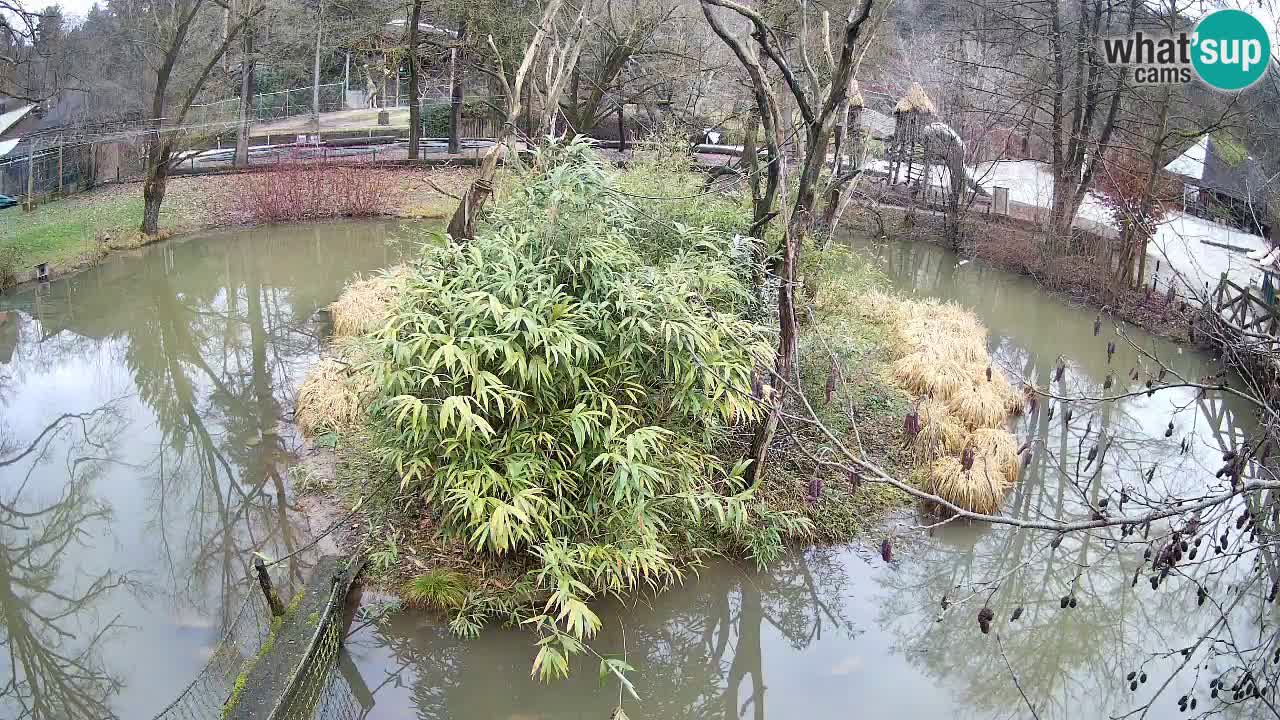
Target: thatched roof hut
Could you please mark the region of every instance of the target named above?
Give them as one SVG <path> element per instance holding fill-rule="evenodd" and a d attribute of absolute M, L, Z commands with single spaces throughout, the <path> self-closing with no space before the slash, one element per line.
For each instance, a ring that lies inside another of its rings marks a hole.
<path fill-rule="evenodd" d="M 914 81 L 908 91 L 898 102 L 894 109 L 895 114 L 902 113 L 911 113 L 932 114 L 936 113 L 936 108 L 919 83 Z"/>

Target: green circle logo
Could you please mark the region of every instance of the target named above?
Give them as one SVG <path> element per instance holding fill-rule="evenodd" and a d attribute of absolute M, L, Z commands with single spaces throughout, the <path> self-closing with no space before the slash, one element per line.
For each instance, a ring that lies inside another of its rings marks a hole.
<path fill-rule="evenodd" d="M 1271 57 L 1271 42 L 1266 29 L 1260 21 L 1248 12 L 1235 9 L 1225 9 L 1211 13 L 1200 21 L 1196 27 L 1192 63 L 1202 80 L 1215 89 L 1234 91 L 1247 88 L 1263 76 Z"/>

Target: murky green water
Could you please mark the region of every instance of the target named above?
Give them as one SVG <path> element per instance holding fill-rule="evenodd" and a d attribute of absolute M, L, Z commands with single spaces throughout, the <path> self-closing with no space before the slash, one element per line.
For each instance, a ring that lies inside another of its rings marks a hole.
<path fill-rule="evenodd" d="M 286 481 L 300 444 L 288 421 L 297 382 L 322 346 L 325 328 L 317 313 L 353 274 L 391 263 L 397 253 L 384 242 L 396 229 L 377 223 L 265 229 L 160 245 L 43 289 L 0 299 L 0 717 L 94 717 L 149 718 L 192 678 L 218 635 L 225 610 L 242 596 L 252 551 L 281 557 L 312 535 Z M 1027 717 L 1010 665 L 1041 718 L 1103 717 L 1137 708 L 1170 673 L 1172 661 L 1154 656 L 1196 635 L 1210 619 L 1195 612 L 1194 591 L 1175 581 L 1157 591 L 1128 589 L 1143 546 L 1118 546 L 1113 534 L 1073 537 L 1052 553 L 1042 535 L 952 524 L 924 532 L 909 527 L 931 521 L 911 515 L 894 522 L 900 537 L 892 566 L 865 548 L 837 548 L 796 553 L 765 573 L 725 563 L 705 568 L 696 580 L 651 600 L 601 607 L 605 628 L 592 647 L 632 663 L 640 702 L 625 703 L 630 718 Z M 342 664 L 344 718 L 605 718 L 618 702 L 618 687 L 598 684 L 595 663 L 583 661 L 570 681 L 544 686 L 529 678 L 530 635 L 500 628 L 461 642 L 431 615 L 405 613 L 359 625 Z M 1099 409 L 1080 403 L 1068 424 L 1062 407 L 1016 422 L 1017 434 L 1037 438 L 1032 466 L 1008 499 L 1008 510 L 1026 517 L 1054 514 L 1140 479 L 1155 457 L 1160 461 L 1151 486 L 1176 491 L 1252 425 L 1241 408 L 1171 391 Z M 990 329 L 993 353 L 1009 372 L 1046 382 L 1060 354 L 1069 361 L 1068 392 L 1096 394 L 1110 369 L 1124 382 L 1137 354 L 1123 344 L 1108 365 L 1103 337 L 1093 337 L 1093 311 L 1072 309 L 1023 279 L 965 264 L 931 245 L 865 245 L 904 291 L 956 299 L 979 312 Z M 1190 378 L 1207 373 L 1207 358 L 1137 334 L 1133 338 Z M 1101 475 L 1079 469 L 1101 426 L 1115 439 Z M 1155 681 L 1130 694 L 1122 676 L 1141 664 Z M 979 634 L 974 617 L 984 602 L 998 614 L 992 635 Z M 1167 693 L 1149 716 L 1175 716 L 1176 691 Z M 307 574 L 305 554 L 288 567 L 296 579 Z M 1181 406 L 1171 438 L 1163 437 L 1172 410 Z M 1067 593 L 1079 600 L 1074 611 L 1058 607 Z M 1016 624 L 1007 619 L 1018 605 L 1026 611 Z M 944 593 L 955 605 L 940 613 Z"/>
<path fill-rule="evenodd" d="M 220 633 L 225 611 L 243 596 L 253 551 L 279 558 L 307 541 L 312 535 L 288 488 L 287 470 L 300 444 L 289 423 L 297 383 L 322 346 L 325 326 L 316 311 L 333 300 L 350 276 L 390 264 L 398 254 L 387 240 L 407 233 L 397 225 L 337 223 L 217 234 L 156 245 L 68 279 L 0 298 L 0 716 L 61 720 L 88 718 L 150 718 L 190 681 Z M 290 576 L 302 578 L 309 560 L 304 553 L 289 562 Z"/>
<path fill-rule="evenodd" d="M 901 533 L 892 566 L 867 548 L 835 548 L 798 553 L 764 573 L 722 562 L 707 568 L 690 584 L 636 605 L 607 604 L 602 610 L 604 631 L 592 644 L 596 652 L 627 657 L 641 701 L 624 703 L 630 718 L 1005 718 L 1030 716 L 1012 673 L 1041 718 L 1091 718 L 1122 714 L 1145 703 L 1167 679 L 1171 685 L 1147 717 L 1173 717 L 1189 674 L 1173 675 L 1174 661 L 1156 656 L 1195 638 L 1212 619 L 1196 611 L 1194 586 L 1175 580 L 1152 592 L 1144 575 L 1135 592 L 1129 586 L 1145 545 L 1120 545 L 1116 533 L 1072 536 L 1051 552 L 1047 536 L 953 523 L 927 531 L 909 529 L 936 521 L 912 515 L 895 522 L 890 531 Z M 1036 437 L 1032 464 L 1007 500 L 1006 511 L 1028 518 L 1080 511 L 1081 504 L 1140 482 L 1149 492 L 1175 492 L 1220 463 L 1221 450 L 1252 427 L 1243 407 L 1199 400 L 1189 391 L 1166 391 L 1100 407 L 1077 402 L 1067 423 L 1063 405 L 1015 422 L 1018 438 Z M 355 633 L 348 646 L 359 676 L 372 693 L 362 701 L 371 718 L 606 718 L 619 701 L 617 684 L 599 685 L 595 662 L 583 661 L 569 681 L 545 686 L 530 678 L 530 635 L 515 630 L 491 630 L 472 641 L 458 641 L 432 616 L 409 613 L 378 620 Z M 1070 307 L 1025 279 L 968 264 L 932 245 L 854 244 L 873 255 L 902 291 L 953 299 L 977 311 L 989 328 L 992 353 L 1009 373 L 1047 383 L 1060 355 L 1068 364 L 1067 395 L 1099 395 L 1108 371 L 1124 386 L 1138 355 L 1108 328 L 1094 337 L 1094 311 Z M 1133 340 L 1191 379 L 1210 372 L 1208 358 L 1133 331 Z M 1101 474 L 1088 469 L 1087 456 L 1101 429 L 1114 440 Z M 975 615 L 987 603 L 997 615 L 991 635 L 980 634 Z M 1131 693 L 1123 677 L 1133 669 L 1146 670 L 1152 681 Z M 1077 599 L 1075 610 L 1059 607 L 1066 594 Z M 1121 345 L 1108 364 L 1108 338 Z M 1008 618 L 1019 605 L 1025 612 L 1015 624 Z M 1150 485 L 1141 477 L 1159 461 Z M 939 605 L 944 594 L 952 604 L 945 614 Z"/>

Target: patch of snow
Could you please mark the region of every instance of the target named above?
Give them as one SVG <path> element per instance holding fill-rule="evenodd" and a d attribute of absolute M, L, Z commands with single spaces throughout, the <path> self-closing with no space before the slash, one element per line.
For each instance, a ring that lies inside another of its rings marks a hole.
<path fill-rule="evenodd" d="M 35 108 L 35 105 L 28 105 L 12 111 L 0 114 L 0 134 L 2 134 L 19 121 Z"/>
<path fill-rule="evenodd" d="M 1158 227 L 1149 247 L 1148 272 L 1155 272 L 1156 262 L 1161 264 L 1161 274 L 1166 276 L 1170 268 L 1180 275 L 1187 286 L 1196 291 L 1203 290 L 1205 281 L 1215 286 L 1223 273 L 1242 286 L 1261 283 L 1261 268 L 1245 256 L 1247 252 L 1263 248 L 1267 244 L 1262 237 L 1175 210 Z M 1045 164 L 1035 160 L 986 162 L 975 169 L 975 175 L 987 189 L 997 186 L 1009 188 L 1010 201 L 1047 209 L 1052 203 L 1053 175 Z M 1097 193 L 1089 193 L 1081 204 L 1077 218 L 1116 228 L 1110 212 Z M 1196 161 L 1196 147 L 1199 147 L 1199 163 L 1203 164 L 1204 144 L 1198 144 L 1178 159 L 1189 158 L 1188 162 L 1176 169 L 1177 160 L 1170 164 L 1171 171 L 1192 174 L 1190 164 Z"/>
<path fill-rule="evenodd" d="M 1200 180 L 1204 178 L 1204 173 L 1208 141 L 1208 135 L 1202 137 L 1193 145 L 1181 155 L 1164 167 L 1166 171 Z"/>
<path fill-rule="evenodd" d="M 0 158 L 5 156 L 15 148 L 20 141 L 19 137 L 15 139 L 0 141 Z"/>
<path fill-rule="evenodd" d="M 1211 288 L 1215 286 L 1224 272 L 1235 282 L 1243 286 L 1262 283 L 1262 272 L 1259 266 L 1246 257 L 1247 252 L 1262 249 L 1265 245 L 1263 238 L 1234 228 L 1175 211 L 1167 221 L 1158 226 L 1149 251 L 1149 266 L 1154 259 L 1174 269 L 1191 289 L 1202 292 L 1207 281 Z M 1222 245 L 1241 249 L 1233 250 Z"/>

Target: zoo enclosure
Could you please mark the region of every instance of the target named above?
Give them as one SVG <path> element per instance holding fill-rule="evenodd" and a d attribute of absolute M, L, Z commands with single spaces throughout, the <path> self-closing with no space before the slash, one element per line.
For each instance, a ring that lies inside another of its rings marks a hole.
<path fill-rule="evenodd" d="M 252 121 L 258 122 L 282 119 L 299 115 L 307 115 L 313 113 L 314 85 L 280 91 L 254 94 L 252 104 Z M 240 99 L 236 97 L 205 104 L 192 106 L 189 116 L 191 124 L 204 125 L 212 123 L 239 122 Z M 342 110 L 347 106 L 343 82 L 319 85 L 319 111 L 323 113 Z"/>

